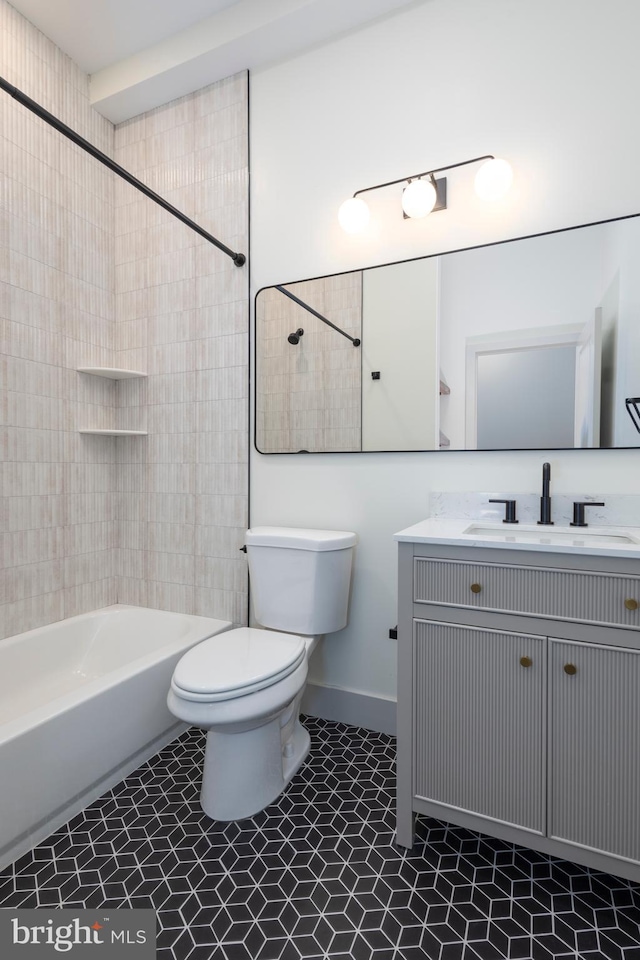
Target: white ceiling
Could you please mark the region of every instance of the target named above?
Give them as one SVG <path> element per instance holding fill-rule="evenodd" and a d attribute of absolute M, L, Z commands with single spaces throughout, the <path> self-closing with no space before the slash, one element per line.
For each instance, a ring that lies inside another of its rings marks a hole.
<path fill-rule="evenodd" d="M 90 97 L 92 105 L 115 124 L 242 70 L 256 70 L 397 11 L 430 0 L 11 0 L 13 6 L 54 42 L 91 77 Z"/>
<path fill-rule="evenodd" d="M 239 2 L 238 0 L 146 0 L 12 0 L 12 5 L 78 64 L 85 73 L 92 74 L 161 41 Z"/>

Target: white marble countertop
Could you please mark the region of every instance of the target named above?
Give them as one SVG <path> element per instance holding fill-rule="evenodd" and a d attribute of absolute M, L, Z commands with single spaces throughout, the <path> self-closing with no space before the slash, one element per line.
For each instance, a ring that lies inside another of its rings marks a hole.
<path fill-rule="evenodd" d="M 619 527 L 591 524 L 583 529 L 562 525 L 546 527 L 528 523 L 506 524 L 479 519 L 461 518 L 457 519 L 429 518 L 394 534 L 394 539 L 398 541 L 446 545 L 536 551 L 554 553 L 620 557 L 640 559 L 640 527 Z"/>

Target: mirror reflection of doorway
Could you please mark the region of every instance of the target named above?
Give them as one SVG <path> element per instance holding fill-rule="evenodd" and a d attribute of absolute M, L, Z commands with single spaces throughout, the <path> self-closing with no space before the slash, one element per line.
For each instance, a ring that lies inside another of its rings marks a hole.
<path fill-rule="evenodd" d="M 589 322 L 581 326 L 559 326 L 506 334 L 492 334 L 467 339 L 466 428 L 466 447 L 478 449 L 523 449 L 593 447 L 599 444 L 601 343 L 601 316 L 598 308 Z"/>
<path fill-rule="evenodd" d="M 570 346 L 556 346 L 544 348 L 529 348 L 518 351 L 482 354 L 478 357 L 477 372 L 477 449 L 505 449 L 553 447 L 572 447 L 574 435 L 575 348 Z"/>

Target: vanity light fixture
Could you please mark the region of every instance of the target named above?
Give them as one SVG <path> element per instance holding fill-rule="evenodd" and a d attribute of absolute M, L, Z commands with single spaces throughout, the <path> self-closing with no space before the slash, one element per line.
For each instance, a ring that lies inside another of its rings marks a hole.
<path fill-rule="evenodd" d="M 426 217 L 430 212 L 447 209 L 447 182 L 445 176 L 437 180 L 435 174 L 471 164 L 483 162 L 475 177 L 475 191 L 480 198 L 487 201 L 494 201 L 503 197 L 510 188 L 513 178 L 512 168 L 507 161 L 490 155 L 486 155 L 359 190 L 341 205 L 338 214 L 339 223 L 347 233 L 360 233 L 369 225 L 370 213 L 367 203 L 360 195 L 367 192 L 403 183 L 402 203 L 403 217 L 412 219 Z"/>
<path fill-rule="evenodd" d="M 428 179 L 415 179 L 410 181 L 403 191 L 402 198 L 402 207 L 404 214 L 407 218 L 423 218 L 433 211 L 438 198 L 438 191 L 435 177 L 431 173 Z"/>

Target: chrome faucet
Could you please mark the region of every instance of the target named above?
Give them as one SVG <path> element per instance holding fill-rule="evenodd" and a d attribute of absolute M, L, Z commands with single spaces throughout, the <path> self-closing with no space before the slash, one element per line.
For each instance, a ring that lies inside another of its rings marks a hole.
<path fill-rule="evenodd" d="M 550 463 L 544 462 L 542 472 L 542 495 L 540 499 L 540 519 L 537 524 L 544 525 L 553 525 L 554 522 L 551 519 L 551 498 L 549 493 L 550 485 Z"/>

